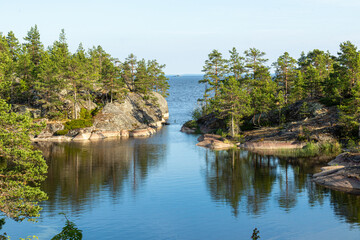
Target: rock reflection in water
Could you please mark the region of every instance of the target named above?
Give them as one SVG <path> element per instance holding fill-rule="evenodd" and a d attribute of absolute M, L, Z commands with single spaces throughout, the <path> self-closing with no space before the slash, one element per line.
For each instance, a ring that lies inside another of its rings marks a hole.
<path fill-rule="evenodd" d="M 161 165 L 166 145 L 152 144 L 143 144 L 136 139 L 128 139 L 130 140 L 88 142 L 80 143 L 42 143 L 35 146 L 42 151 L 49 165 L 48 173 L 48 177 L 42 187 L 48 195 L 49 199 L 44 207 L 47 212 L 57 213 L 66 208 L 71 208 L 72 211 L 79 213 L 85 207 L 91 207 L 94 200 L 99 199 L 98 195 L 104 190 L 107 194 L 111 194 L 111 198 L 118 199 L 123 192 L 123 188 L 128 188 L 135 193 L 145 182 L 150 170 Z"/>
<path fill-rule="evenodd" d="M 232 150 L 215 152 L 208 150 L 205 156 L 206 162 L 205 177 L 208 188 L 212 198 L 217 202 L 223 202 L 231 206 L 234 216 L 237 216 L 242 209 L 246 209 L 246 213 L 252 215 L 259 216 L 267 210 L 267 205 L 275 201 L 280 209 L 289 212 L 297 205 L 298 198 L 306 195 L 310 206 L 323 205 L 325 199 L 329 197 L 336 215 L 341 219 L 345 219 L 346 222 L 360 225 L 360 196 L 327 189 L 317 185 L 311 181 L 311 173 L 314 173 L 321 166 L 325 165 L 329 159 L 326 157 L 315 158 L 277 157 L 269 155 L 236 150 Z"/>

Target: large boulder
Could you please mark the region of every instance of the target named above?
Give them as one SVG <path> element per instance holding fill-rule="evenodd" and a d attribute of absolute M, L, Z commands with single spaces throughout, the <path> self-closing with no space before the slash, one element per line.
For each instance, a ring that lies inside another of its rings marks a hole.
<path fill-rule="evenodd" d="M 322 171 L 313 175 L 313 181 L 321 185 L 345 191 L 360 190 L 360 154 L 346 153 L 341 153 L 333 160 L 328 164 L 331 166 L 324 167 L 321 169 Z"/>
<path fill-rule="evenodd" d="M 153 93 L 148 100 L 144 100 L 144 96 L 134 93 L 129 93 L 122 102 L 115 102 L 106 104 L 100 112 L 94 117 L 93 126 L 85 128 L 69 130 L 64 137 L 54 136 L 56 131 L 65 129 L 64 128 L 63 122 L 51 123 L 47 123 L 46 128 L 32 141 L 67 141 L 70 139 L 74 141 L 96 140 L 106 138 L 147 136 L 154 134 L 158 128 L 162 126 L 168 116 L 168 108 L 167 103 L 164 97 L 157 93 Z M 76 106 L 79 113 L 81 108 L 83 108 L 90 110 L 94 109 L 96 106 L 93 102 L 89 101 L 80 100 Z M 19 109 L 26 112 L 26 109 L 21 109 Z"/>
<path fill-rule="evenodd" d="M 225 150 L 236 147 L 237 146 L 218 135 L 212 134 L 204 134 L 198 138 L 199 143 L 195 144 L 198 146 L 212 149 L 213 150 Z"/>
<path fill-rule="evenodd" d="M 159 126 L 163 119 L 168 113 L 168 109 L 166 101 L 160 94 L 154 93 L 154 100 L 145 101 L 141 95 L 134 93 L 129 93 L 127 97 L 126 96 L 122 103 L 118 102 L 110 103 L 106 104 L 100 113 L 95 117 L 94 121 L 94 125 L 95 129 L 105 131 L 115 131 L 141 129 L 145 129 L 149 126 Z"/>
<path fill-rule="evenodd" d="M 45 129 L 42 130 L 40 134 L 35 137 L 39 138 L 46 138 L 50 137 L 54 135 L 56 131 L 65 129 L 64 128 L 64 125 L 60 122 L 55 122 L 51 123 L 47 123 Z"/>

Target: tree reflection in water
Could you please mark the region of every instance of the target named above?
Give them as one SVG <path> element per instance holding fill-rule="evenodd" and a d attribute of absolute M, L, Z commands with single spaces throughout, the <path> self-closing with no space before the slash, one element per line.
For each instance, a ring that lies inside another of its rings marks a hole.
<path fill-rule="evenodd" d="M 280 208 L 287 212 L 291 211 L 297 204 L 297 199 L 302 195 L 307 195 L 310 206 L 322 205 L 326 199 L 329 199 L 335 211 L 336 215 L 350 223 L 354 223 L 360 226 L 360 196 L 327 189 L 317 185 L 311 181 L 311 174 L 315 172 L 321 166 L 325 165 L 329 159 L 325 157 L 316 158 L 278 157 L 271 155 L 236 150 L 220 151 L 214 151 L 207 150 L 205 156 L 206 166 L 205 173 L 205 177 L 208 188 L 212 198 L 217 202 L 223 202 L 231 206 L 234 216 L 237 216 L 243 205 L 248 214 L 257 216 L 266 211 L 267 204 L 270 204 L 269 200 L 275 200 Z"/>
<path fill-rule="evenodd" d="M 70 208 L 73 212 L 80 213 L 84 207 L 91 207 L 94 200 L 99 199 L 97 196 L 103 191 L 111 195 L 114 200 L 120 199 L 120 195 L 124 192 L 124 188 L 129 188 L 135 194 L 138 189 L 144 184 L 150 170 L 161 165 L 165 151 L 166 145 L 158 144 L 143 144 L 135 139 L 120 141 L 105 141 L 74 143 L 47 143 L 37 144 L 37 147 L 42 150 L 49 166 L 48 173 L 48 177 L 42 187 L 45 192 L 47 192 L 49 199 L 43 207 L 49 212 L 56 214 L 60 211 Z"/>

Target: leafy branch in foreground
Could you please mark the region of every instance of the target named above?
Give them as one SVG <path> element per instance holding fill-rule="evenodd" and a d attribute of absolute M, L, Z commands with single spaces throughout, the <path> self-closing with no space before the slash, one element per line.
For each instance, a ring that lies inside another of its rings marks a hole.
<path fill-rule="evenodd" d="M 82 230 L 78 229 L 75 224 L 68 219 L 64 213 L 59 213 L 64 215 L 66 219 L 66 223 L 61 232 L 53 237 L 52 240 L 81 240 L 82 238 Z"/>
<path fill-rule="evenodd" d="M 0 99 L 0 211 L 9 217 L 17 221 L 21 221 L 25 219 L 34 220 L 34 218 L 39 216 L 40 207 L 37 202 L 48 199 L 46 193 L 41 190 L 39 184 L 46 179 L 47 166 L 41 152 L 33 149 L 29 136 L 37 133 L 43 127 L 39 124 L 34 124 L 29 115 L 22 115 L 11 112 L 10 106 L 6 104 L 4 100 Z"/>

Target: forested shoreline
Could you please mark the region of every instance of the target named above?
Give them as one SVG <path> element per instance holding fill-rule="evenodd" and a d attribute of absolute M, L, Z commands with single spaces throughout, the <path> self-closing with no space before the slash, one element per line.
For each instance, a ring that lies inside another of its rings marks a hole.
<path fill-rule="evenodd" d="M 29 31 L 21 44 L 12 31 L 6 35 L 0 35 L 0 97 L 10 104 L 21 104 L 41 110 L 39 116 L 51 119 L 77 119 L 81 117 L 77 106 L 82 101 L 93 101 L 100 109 L 105 103 L 123 99 L 129 91 L 141 94 L 145 99 L 150 97 L 150 92 L 155 91 L 165 96 L 167 95 L 168 83 L 163 70 L 165 66 L 154 60 L 137 59 L 135 55 L 131 54 L 123 61 L 113 57 L 100 46 L 85 50 L 81 43 L 75 53 L 70 53 L 66 38 L 65 31 L 61 30 L 59 37 L 52 45 L 46 48 L 41 42 L 39 30 L 35 24 Z"/>
<path fill-rule="evenodd" d="M 47 199 L 47 194 L 40 188 L 40 184 L 46 179 L 47 165 L 42 153 L 34 148 L 29 136 L 37 136 L 51 122 L 62 126 L 56 135 L 78 134 L 78 132 L 69 133 L 69 130 L 87 128 L 91 127 L 95 116 L 110 103 L 117 102 L 117 106 L 124 102 L 128 95 L 128 101 L 135 101 L 131 109 L 138 118 L 148 125 L 152 124 L 151 128 L 155 128 L 154 123 L 148 120 L 160 118 L 166 113 L 160 111 L 161 103 L 167 107 L 166 99 L 162 98 L 168 95 L 169 84 L 164 72 L 165 65 L 159 63 L 155 60 L 138 60 L 134 54 L 130 54 L 125 60 L 121 61 L 113 57 L 100 46 L 85 50 L 81 43 L 75 53 L 70 52 L 66 40 L 65 31 L 61 30 L 59 39 L 46 49 L 41 42 L 39 30 L 35 24 L 28 32 L 22 44 L 11 30 L 6 36 L 0 33 L 0 211 L 1 215 L 18 221 L 29 220 L 35 220 L 39 215 L 41 208 L 37 203 Z M 27 111 L 19 112 L 19 108 L 36 110 L 37 114 L 31 114 Z M 0 218 L 0 229 L 5 222 L 5 218 Z M 151 115 L 148 109 L 152 109 L 155 113 Z M 156 98 L 160 98 L 164 102 L 159 102 Z M 0 238 L 7 238 L 5 233 Z M 96 133 L 92 127 L 89 131 Z"/>
<path fill-rule="evenodd" d="M 304 120 L 308 115 L 308 102 L 316 101 L 327 106 L 337 106 L 339 113 L 338 125 L 341 129 L 341 137 L 352 141 L 359 139 L 360 97 L 360 53 L 355 45 L 348 41 L 340 44 L 340 49 L 336 57 L 327 51 L 315 49 L 306 54 L 302 52 L 298 61 L 286 52 L 278 58 L 276 62 L 271 65 L 275 71 L 274 75 L 270 75 L 270 68 L 267 64 L 265 53 L 255 48 L 251 48 L 240 55 L 236 48 L 229 51 L 230 59 L 225 59 L 219 51 L 213 50 L 208 56 L 203 68 L 204 78 L 199 82 L 206 85 L 204 95 L 200 102 L 200 107 L 193 113 L 195 121 L 208 114 L 215 113 L 218 118 L 226 121 L 227 125 L 226 131 L 232 136 L 238 136 L 241 130 L 258 128 L 264 126 L 280 125 L 289 121 L 284 113 L 284 109 L 302 101 L 301 113 Z M 278 116 L 276 120 L 269 121 L 266 116 L 272 114 Z"/>

